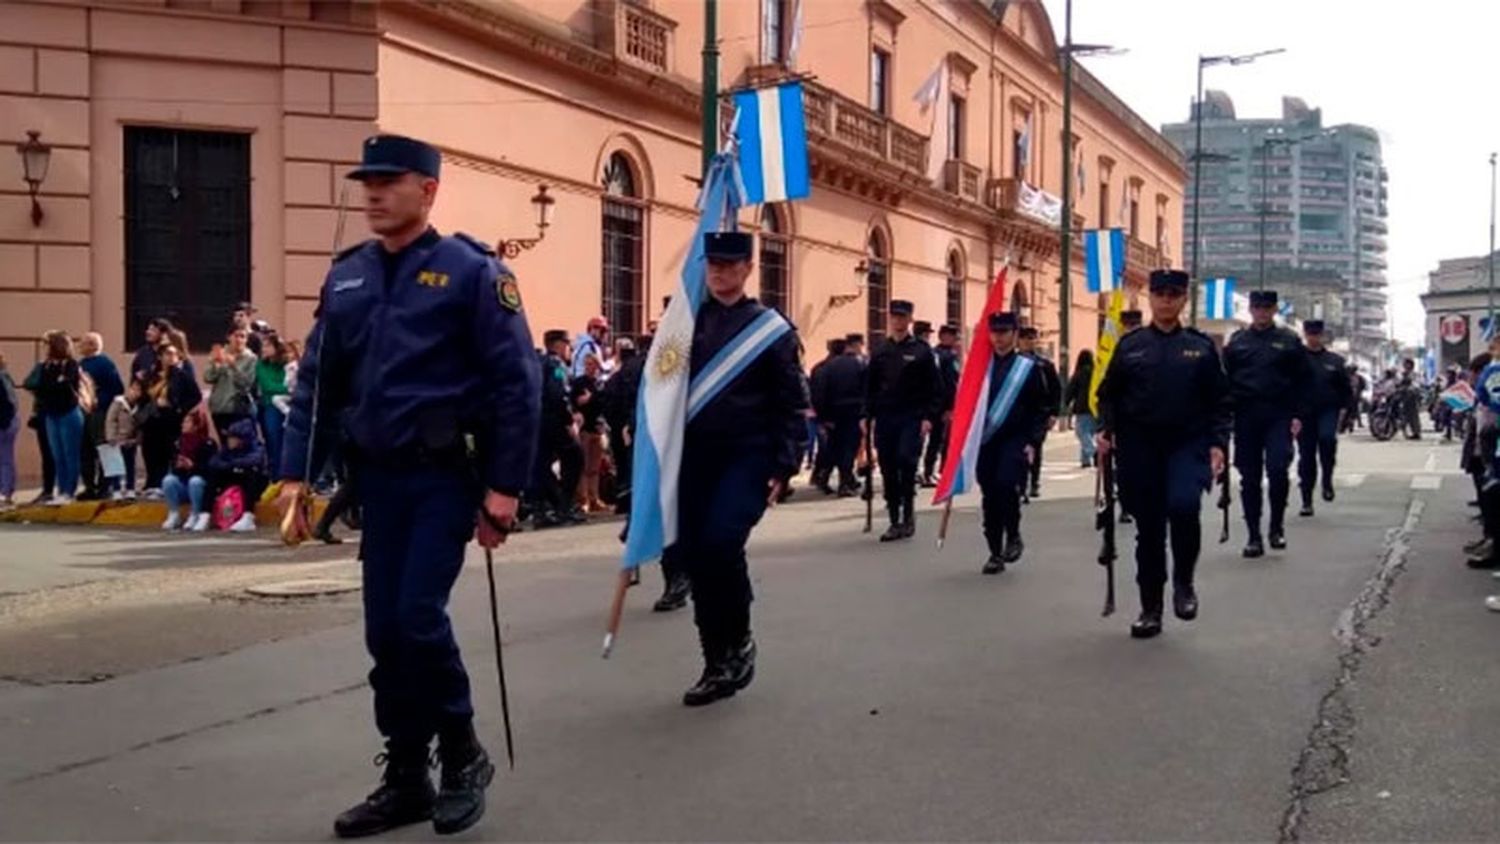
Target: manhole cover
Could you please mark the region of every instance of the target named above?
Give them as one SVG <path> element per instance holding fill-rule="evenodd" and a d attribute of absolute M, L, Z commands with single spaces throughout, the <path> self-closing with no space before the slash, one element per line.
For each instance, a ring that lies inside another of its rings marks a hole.
<path fill-rule="evenodd" d="M 253 596 L 279 598 L 312 597 L 336 595 L 358 591 L 361 585 L 357 580 L 346 578 L 318 578 L 287 581 L 250 587 L 247 591 Z"/>

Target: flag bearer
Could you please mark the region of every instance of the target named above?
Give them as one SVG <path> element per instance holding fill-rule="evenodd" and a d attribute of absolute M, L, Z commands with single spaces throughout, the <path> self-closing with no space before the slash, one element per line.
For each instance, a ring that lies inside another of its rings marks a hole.
<path fill-rule="evenodd" d="M 1289 495 L 1289 473 L 1292 455 L 1292 439 L 1301 430 L 1296 415 L 1306 384 L 1307 359 L 1296 333 L 1274 324 L 1279 299 L 1275 291 L 1257 290 L 1250 293 L 1251 326 L 1234 333 L 1224 350 L 1224 363 L 1231 385 L 1234 416 L 1234 462 L 1241 475 L 1241 502 L 1249 536 L 1242 556 L 1256 559 L 1266 553 L 1262 538 L 1262 478 L 1266 478 L 1269 519 L 1267 538 L 1272 549 L 1286 548 L 1284 517 Z"/>
<path fill-rule="evenodd" d="M 1313 489 L 1317 485 L 1319 464 L 1322 469 L 1321 495 L 1324 501 L 1333 501 L 1335 496 L 1333 478 L 1341 416 L 1352 400 L 1352 390 L 1344 359 L 1325 347 L 1325 323 L 1321 320 L 1306 320 L 1303 325 L 1309 382 L 1302 404 L 1301 429 L 1297 438 L 1299 458 L 1299 475 L 1302 504 L 1300 516 L 1313 516 Z"/>
<path fill-rule="evenodd" d="M 1051 420 L 1048 402 L 1050 394 L 1038 359 L 1018 351 L 1016 315 L 999 311 L 987 319 L 992 349 L 987 395 L 982 399 L 986 408 L 976 473 L 982 490 L 983 528 L 990 555 L 982 570 L 986 574 L 997 574 L 1020 559 L 1025 548 L 1020 533 L 1020 493 L 1028 474 L 1028 465 Z"/>
<path fill-rule="evenodd" d="M 696 316 L 689 360 L 691 384 L 717 384 L 705 390 L 700 409 L 687 423 L 680 470 L 678 538 L 669 551 L 688 571 L 704 666 L 700 680 L 684 693 L 683 704 L 698 707 L 731 696 L 748 686 L 754 676 L 756 648 L 750 629 L 751 589 L 745 547 L 752 530 L 798 468 L 800 451 L 806 432 L 807 387 L 799 360 L 797 332 L 778 313 L 744 294 L 751 267 L 753 236 L 739 232 L 710 232 L 704 236 L 707 294 Z"/>
<path fill-rule="evenodd" d="M 889 335 L 876 349 L 869 363 L 866 386 L 866 425 L 874 424 L 873 436 L 880 467 L 890 526 L 879 540 L 886 543 L 915 536 L 914 508 L 918 466 L 924 437 L 929 435 L 943 411 L 943 394 L 938 378 L 939 372 L 931 348 L 911 334 L 913 303 L 903 300 L 891 300 L 889 307 Z"/>
<path fill-rule="evenodd" d="M 481 818 L 494 767 L 475 734 L 468 679 L 446 608 L 479 515 L 478 541 L 493 549 L 515 523 L 518 495 L 529 483 L 539 424 L 540 374 L 515 279 L 486 247 L 464 236 L 442 236 L 427 223 L 438 189 L 440 154 L 432 145 L 409 138 L 381 134 L 364 143 L 362 164 L 348 176 L 364 185 L 366 219 L 377 237 L 340 253 L 328 273 L 292 400 L 280 469 L 283 507 L 296 514 L 309 467 L 329 422 L 339 425 L 358 474 L 363 523 L 363 594 L 366 643 L 374 663 L 370 676 L 377 727 L 385 740 L 382 783 L 368 798 L 335 819 L 339 837 L 361 837 L 430 819 L 437 834 L 462 832 Z M 436 794 L 429 775 L 429 747 L 435 737 L 442 771 Z M 301 541 L 310 529 L 295 515 L 283 525 L 289 541 Z"/>
<path fill-rule="evenodd" d="M 1128 333 L 1116 348 L 1099 391 L 1101 461 L 1116 451 L 1122 504 L 1137 520 L 1137 578 L 1142 612 L 1130 630 L 1134 638 L 1151 638 L 1162 632 L 1163 592 L 1167 578 L 1166 549 L 1170 529 L 1174 613 L 1182 620 L 1196 619 L 1199 607 L 1193 577 L 1201 543 L 1200 509 L 1202 496 L 1223 466 L 1230 427 L 1228 384 L 1212 339 L 1179 321 L 1187 296 L 1188 276 L 1182 271 L 1158 270 L 1150 276 L 1151 325 Z"/>

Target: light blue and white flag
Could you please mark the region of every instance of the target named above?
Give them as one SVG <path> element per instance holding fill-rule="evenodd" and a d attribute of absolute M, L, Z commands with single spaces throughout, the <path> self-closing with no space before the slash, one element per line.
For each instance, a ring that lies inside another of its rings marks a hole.
<path fill-rule="evenodd" d="M 774 87 L 735 93 L 739 168 L 743 181 L 747 205 L 802 199 L 811 193 L 802 86 L 799 81 Z"/>
<path fill-rule="evenodd" d="M 1202 285 L 1204 293 L 1204 315 L 1206 319 L 1227 320 L 1233 318 L 1235 313 L 1235 301 L 1234 297 L 1236 281 L 1234 277 L 1206 278 Z"/>
<path fill-rule="evenodd" d="M 1113 291 L 1119 287 L 1126 268 L 1126 243 L 1123 229 L 1098 229 L 1085 231 L 1085 243 L 1088 292 L 1096 294 Z"/>
<path fill-rule="evenodd" d="M 633 458 L 631 512 L 623 564 L 628 569 L 659 559 L 664 549 L 676 542 L 678 531 L 678 487 L 690 388 L 691 350 L 697 311 L 706 295 L 706 262 L 703 243 L 705 234 L 732 227 L 743 199 L 739 192 L 735 158 L 722 153 L 713 158 L 699 204 L 703 212 L 688 250 L 679 286 L 660 321 L 649 352 L 638 399 Z"/>

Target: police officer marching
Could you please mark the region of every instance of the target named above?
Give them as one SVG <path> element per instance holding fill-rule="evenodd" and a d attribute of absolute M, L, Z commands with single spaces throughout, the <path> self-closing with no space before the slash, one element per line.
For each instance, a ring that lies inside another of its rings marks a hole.
<path fill-rule="evenodd" d="M 1037 351 L 1039 332 L 1034 326 L 1026 326 L 1019 330 L 1019 351 L 1034 361 L 1045 389 L 1044 404 L 1048 418 L 1045 425 L 1041 427 L 1029 453 L 1028 477 L 1029 481 L 1028 498 L 1040 498 L 1040 480 L 1045 440 L 1061 404 L 1062 386 L 1056 366 Z"/>
<path fill-rule="evenodd" d="M 693 379 L 718 361 L 739 361 L 739 368 L 722 378 L 707 379 L 721 385 L 687 422 L 680 469 L 678 539 L 668 550 L 688 574 L 704 665 L 702 676 L 683 696 L 685 706 L 702 706 L 733 695 L 750 684 L 755 674 L 756 647 L 750 631 L 751 588 L 745 547 L 753 528 L 799 468 L 800 452 L 806 433 L 807 388 L 799 359 L 797 333 L 783 317 L 744 294 L 751 267 L 753 236 L 740 231 L 705 234 L 707 294 L 696 316 L 690 359 Z M 727 354 L 768 331 L 776 337 L 762 351 L 749 357 Z"/>
<path fill-rule="evenodd" d="M 362 557 L 366 643 L 375 665 L 370 673 L 377 727 L 385 741 L 383 781 L 368 798 L 336 818 L 334 831 L 341 837 L 365 836 L 430 819 L 438 835 L 466 830 L 481 818 L 494 767 L 474 731 L 469 682 L 445 607 L 472 535 L 487 549 L 502 544 L 515 523 L 518 494 L 529 482 L 538 427 L 540 376 L 515 279 L 485 246 L 462 235 L 442 236 L 427 223 L 439 186 L 440 153 L 423 141 L 383 134 L 365 142 L 361 165 L 348 176 L 364 184 L 366 219 L 377 237 L 337 255 L 323 287 L 288 418 L 281 466 L 284 539 L 297 543 L 309 534 L 302 503 L 310 466 L 316 475 L 323 424 L 338 420 L 360 478 L 358 493 L 364 515 Z M 435 794 L 428 772 L 430 745 L 436 737 L 441 785 Z"/>
<path fill-rule="evenodd" d="M 1266 478 L 1269 515 L 1267 538 L 1272 549 L 1286 548 L 1284 518 L 1288 500 L 1292 439 L 1301 428 L 1296 414 L 1306 382 L 1306 358 L 1296 333 L 1274 324 L 1278 300 L 1276 291 L 1260 290 L 1250 293 L 1251 326 L 1236 332 L 1225 347 L 1224 363 L 1231 385 L 1234 415 L 1234 462 L 1241 475 L 1241 503 L 1249 535 L 1242 553 L 1245 558 L 1258 558 L 1266 553 L 1261 531 L 1262 497 L 1262 477 Z"/>
<path fill-rule="evenodd" d="M 1122 503 L 1137 523 L 1136 558 L 1141 614 L 1130 630 L 1134 638 L 1152 638 L 1162 631 L 1163 593 L 1167 578 L 1167 544 L 1170 530 L 1174 614 L 1181 620 L 1196 619 L 1200 606 L 1193 579 L 1201 545 L 1200 511 L 1202 495 L 1222 470 L 1230 427 L 1229 387 L 1212 339 L 1180 322 L 1189 283 L 1186 272 L 1159 269 L 1150 275 L 1151 325 L 1128 333 L 1117 346 L 1099 390 L 1101 461 L 1115 453 Z"/>
<path fill-rule="evenodd" d="M 938 370 L 938 382 L 942 395 L 941 402 L 943 412 L 934 425 L 933 431 L 929 438 L 923 462 L 922 487 L 932 487 L 936 485 L 935 469 L 940 466 L 946 455 L 948 438 L 960 374 L 959 331 L 957 325 L 947 324 L 938 329 L 938 344 L 934 349 Z"/>
<path fill-rule="evenodd" d="M 987 319 L 992 349 L 988 395 L 983 398 L 985 410 L 976 472 L 982 493 L 983 529 L 990 555 L 981 572 L 996 575 L 1020 560 L 1025 548 L 1020 533 L 1021 514 L 1020 495 L 1036 447 L 1051 422 L 1048 401 L 1050 394 L 1040 363 L 1032 356 L 1018 351 L 1016 315 L 999 311 Z"/>
<path fill-rule="evenodd" d="M 916 534 L 914 513 L 918 466 L 924 437 L 929 435 L 943 410 L 936 363 L 931 348 L 911 334 L 913 304 L 904 300 L 892 300 L 889 305 L 889 334 L 872 355 L 868 369 L 863 431 L 872 423 L 874 444 L 878 458 L 890 525 L 879 541 L 887 542 L 910 538 Z"/>
<path fill-rule="evenodd" d="M 1299 515 L 1306 517 L 1314 515 L 1313 490 L 1318 484 L 1319 464 L 1322 469 L 1321 495 L 1324 501 L 1331 502 L 1335 497 L 1333 476 L 1336 459 L 1338 434 L 1342 424 L 1342 415 L 1352 402 L 1352 388 L 1343 357 L 1325 347 L 1325 323 L 1321 320 L 1308 320 L 1303 322 L 1308 385 L 1302 405 L 1300 430 L 1297 437 L 1299 482 L 1302 504 Z"/>

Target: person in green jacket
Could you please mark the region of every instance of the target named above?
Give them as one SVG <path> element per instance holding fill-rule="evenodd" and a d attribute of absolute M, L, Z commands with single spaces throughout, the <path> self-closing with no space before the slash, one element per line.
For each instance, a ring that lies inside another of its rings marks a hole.
<path fill-rule="evenodd" d="M 286 376 L 287 365 L 290 353 L 286 343 L 276 334 L 267 334 L 262 339 L 262 349 L 256 367 L 257 394 L 259 398 L 259 419 L 266 448 L 273 467 L 279 465 L 285 415 L 282 409 L 276 405 L 275 399 L 289 394 Z"/>

